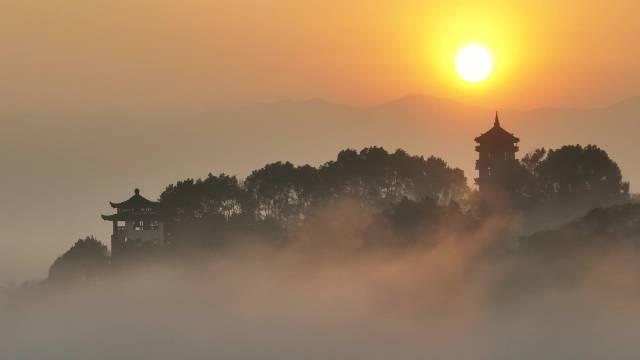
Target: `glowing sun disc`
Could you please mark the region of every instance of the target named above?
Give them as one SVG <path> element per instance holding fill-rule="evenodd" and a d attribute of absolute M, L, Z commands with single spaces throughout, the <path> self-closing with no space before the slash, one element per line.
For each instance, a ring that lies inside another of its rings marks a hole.
<path fill-rule="evenodd" d="M 476 44 L 471 44 L 465 46 L 458 51 L 455 61 L 456 70 L 461 79 L 468 82 L 479 82 L 488 78 L 493 70 L 493 57 L 489 49 L 482 45 Z"/>

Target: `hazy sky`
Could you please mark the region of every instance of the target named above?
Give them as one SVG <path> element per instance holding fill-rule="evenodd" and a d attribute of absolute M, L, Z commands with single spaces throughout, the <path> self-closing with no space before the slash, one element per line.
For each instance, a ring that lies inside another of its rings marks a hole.
<path fill-rule="evenodd" d="M 587 114 L 580 111 L 534 112 L 519 116 L 517 110 L 544 107 L 594 108 L 640 94 L 640 49 L 636 45 L 640 29 L 638 0 L 597 1 L 404 1 L 108 0 L 0 0 L 0 169 L 0 283 L 43 276 L 50 263 L 79 237 L 92 234 L 108 244 L 111 227 L 98 216 L 109 211 L 108 201 L 123 201 L 139 186 L 147 197 L 156 199 L 166 185 L 180 179 L 224 172 L 242 176 L 266 163 L 281 160 L 317 164 L 331 159 L 342 148 L 381 145 L 391 150 L 400 147 L 418 155 L 437 155 L 464 169 L 469 180 L 475 178 L 473 138 L 492 123 L 493 109 L 510 109 L 502 124 L 523 138 L 523 153 L 539 146 L 557 146 L 570 143 L 597 143 L 612 153 L 637 192 L 640 167 L 628 148 L 636 143 L 628 134 L 638 134 L 639 100 Z M 491 79 L 477 87 L 463 84 L 454 73 L 455 50 L 468 42 L 482 42 L 494 52 L 496 67 Z M 464 111 L 446 102 L 406 100 L 391 106 L 353 109 L 329 106 L 320 102 L 284 103 L 262 107 L 245 105 L 292 99 L 324 98 L 334 102 L 363 106 L 394 100 L 412 92 L 477 105 Z M 245 108 L 239 114 L 211 110 L 229 106 Z"/>
<path fill-rule="evenodd" d="M 130 108 L 171 109 L 206 109 L 222 105 L 234 105 L 288 98 L 324 98 L 349 103 L 366 104 L 417 92 L 469 102 L 498 104 L 502 107 L 583 106 L 602 105 L 638 93 L 640 52 L 634 44 L 640 31 L 640 24 L 634 15 L 640 8 L 638 0 L 536 1 L 346 1 L 152 0 L 37 0 L 3 1 L 2 8 L 0 70 L 0 104 L 3 108 L 76 109 Z M 494 51 L 497 64 L 493 79 L 479 87 L 464 86 L 453 76 L 453 54 L 460 45 L 472 41 L 482 41 Z"/>

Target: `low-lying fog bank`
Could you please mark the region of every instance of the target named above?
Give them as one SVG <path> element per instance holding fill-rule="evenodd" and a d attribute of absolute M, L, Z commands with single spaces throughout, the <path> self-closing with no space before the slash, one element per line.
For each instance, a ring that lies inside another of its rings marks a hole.
<path fill-rule="evenodd" d="M 553 257 L 544 252 L 528 250 L 521 244 L 496 252 L 495 233 L 501 222 L 490 222 L 468 239 L 442 234 L 436 245 L 361 250 L 358 228 L 368 216 L 361 213 L 339 229 L 328 230 L 313 226 L 303 230 L 299 239 L 286 249 L 248 247 L 229 251 L 189 265 L 157 262 L 124 269 L 69 288 L 46 291 L 46 295 L 6 296 L 0 311 L 0 353 L 7 359 L 335 359 L 575 359 L 637 359 L 640 354 L 635 335 L 640 329 L 639 255 L 625 241 L 604 251 L 581 250 Z M 562 231 L 570 238 L 569 229 L 582 229 L 578 221 Z"/>

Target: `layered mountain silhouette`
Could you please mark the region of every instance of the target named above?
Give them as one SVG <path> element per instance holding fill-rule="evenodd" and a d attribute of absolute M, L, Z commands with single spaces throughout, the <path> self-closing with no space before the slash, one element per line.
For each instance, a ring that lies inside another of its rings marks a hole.
<path fill-rule="evenodd" d="M 494 112 L 499 109 L 502 126 L 522 139 L 520 156 L 536 147 L 556 147 L 567 144 L 597 144 L 618 162 L 634 192 L 640 182 L 640 164 L 634 158 L 635 135 L 640 131 L 640 97 L 631 98 L 605 107 L 589 109 L 548 108 L 525 111 L 502 109 L 499 104 L 487 104 L 486 108 L 466 105 L 453 101 L 416 94 L 373 106 L 358 107 L 317 99 L 302 101 L 282 101 L 235 108 L 196 112 L 176 110 L 172 111 L 102 110 L 91 113 L 57 113 L 3 114 L 4 127 L 0 134 L 0 164 L 3 169 L 3 185 L 10 190 L 0 206 L 3 216 L 0 222 L 0 247 L 13 249 L 6 259 L 0 257 L 0 274 L 16 275 L 4 270 L 11 268 L 41 266 L 36 272 L 42 273 L 52 257 L 69 247 L 69 240 L 91 234 L 107 236 L 109 230 L 99 216 L 107 201 L 136 187 L 143 187 L 148 194 L 159 194 L 163 187 L 179 178 L 197 177 L 224 172 L 244 177 L 251 170 L 273 161 L 288 160 L 296 164 L 308 163 L 317 165 L 333 158 L 340 149 L 378 145 L 389 149 L 402 148 L 413 154 L 435 155 L 464 170 L 470 184 L 475 175 L 474 164 L 476 156 L 473 139 L 492 125 Z M 27 250 L 36 244 L 44 250 L 36 255 Z"/>

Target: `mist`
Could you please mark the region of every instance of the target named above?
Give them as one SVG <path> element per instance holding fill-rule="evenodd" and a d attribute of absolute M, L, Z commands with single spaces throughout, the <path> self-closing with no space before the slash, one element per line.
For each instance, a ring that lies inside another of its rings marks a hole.
<path fill-rule="evenodd" d="M 245 359 L 425 359 L 600 359 L 604 358 L 635 359 L 640 353 L 634 336 L 640 328 L 639 316 L 638 253 L 622 241 L 613 241 L 608 251 L 596 251 L 588 244 L 568 257 L 519 252 L 512 234 L 517 232 L 517 221 L 507 216 L 494 216 L 470 236 L 459 237 L 453 229 L 438 231 L 437 240 L 406 246 L 387 238 L 387 246 L 365 246 L 365 227 L 377 226 L 378 237 L 394 236 L 378 223 L 374 212 L 349 201 L 318 214 L 297 231 L 292 242 L 284 248 L 265 245 L 261 239 L 235 239 L 235 245 L 207 255 L 191 254 L 180 259 L 144 261 L 88 282 L 36 293 L 16 295 L 8 291 L 0 304 L 0 351 L 4 358 L 35 359 L 201 359 L 222 358 Z"/>
<path fill-rule="evenodd" d="M 19 282 L 38 277 L 45 273 L 52 259 L 80 237 L 92 234 L 104 241 L 108 239 L 111 226 L 100 219 L 100 214 L 109 211 L 108 201 L 119 201 L 137 186 L 151 199 L 177 179 L 223 173 L 247 176 L 251 170 L 270 162 L 284 160 L 299 164 L 320 164 L 333 158 L 340 149 L 380 145 L 390 150 L 400 148 L 416 154 L 439 156 L 462 168 L 469 179 L 473 178 L 475 156 L 472 139 L 490 126 L 495 108 L 482 109 L 445 100 L 416 95 L 369 107 L 356 107 L 323 101 L 281 102 L 208 112 L 112 110 L 63 112 L 2 112 L 4 126 L 0 136 L 0 163 L 4 170 L 0 185 L 5 189 L 0 207 L 0 244 L 5 250 L 0 256 L 0 283 Z M 638 101 L 632 99 L 610 107 L 591 110 L 543 110 L 528 112 L 501 112 L 502 124 L 522 139 L 521 155 L 537 147 L 550 147 L 573 143 L 600 144 L 620 163 L 634 190 L 640 174 L 633 152 L 628 151 L 634 140 L 629 134 L 637 130 Z"/>
<path fill-rule="evenodd" d="M 635 134 L 640 132 L 640 48 L 632 46 L 640 33 L 638 0 L 435 1 L 155 0 L 104 1 L 52 0 L 1 1 L 4 16 L 0 25 L 0 171 L 0 359 L 137 359 L 382 359 L 503 360 L 639 359 L 640 289 L 640 165 Z M 459 73 L 457 56 L 468 45 L 481 45 L 489 54 L 489 75 L 481 82 L 468 82 Z"/>

